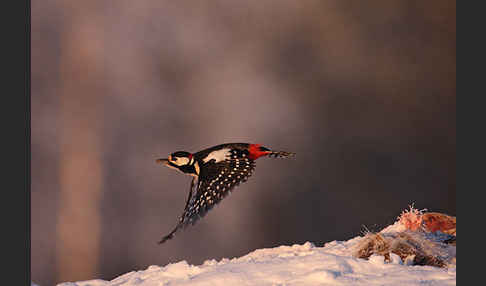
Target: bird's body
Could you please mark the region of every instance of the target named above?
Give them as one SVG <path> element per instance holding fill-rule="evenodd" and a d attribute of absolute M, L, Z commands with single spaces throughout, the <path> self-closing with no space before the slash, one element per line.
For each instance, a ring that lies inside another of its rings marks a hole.
<path fill-rule="evenodd" d="M 163 163 L 169 167 L 180 171 L 188 175 L 193 176 L 189 194 L 184 211 L 177 225 L 172 232 L 162 238 L 160 244 L 172 238 L 178 230 L 185 228 L 188 224 L 193 224 L 230 193 L 232 189 L 249 178 L 254 170 L 255 166 L 255 160 L 262 156 L 287 157 L 295 154 L 294 153 L 279 151 L 273 151 L 258 144 L 240 143 L 227 143 L 208 148 L 193 154 L 185 151 L 180 151 L 173 153 L 166 159 L 158 159 L 157 162 Z"/>

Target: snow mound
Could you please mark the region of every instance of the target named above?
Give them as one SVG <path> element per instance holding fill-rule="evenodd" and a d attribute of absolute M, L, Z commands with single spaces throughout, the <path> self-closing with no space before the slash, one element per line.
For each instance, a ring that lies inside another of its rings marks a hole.
<path fill-rule="evenodd" d="M 198 266 L 190 265 L 185 261 L 169 264 L 163 267 L 153 265 L 144 270 L 129 272 L 110 281 L 94 280 L 62 283 L 57 286 L 116 286 L 207 285 L 394 285 L 456 285 L 455 245 L 444 242 L 450 235 L 439 232 L 428 232 L 409 221 L 404 223 L 403 213 L 397 222 L 385 228 L 380 233 L 371 233 L 353 238 L 347 241 L 332 241 L 319 247 L 309 242 L 301 244 L 256 250 L 242 257 L 230 259 L 224 258 L 220 261 L 209 260 Z M 422 255 L 437 255 L 444 263 L 435 267 L 418 263 L 416 257 Z M 385 242 L 387 249 L 372 243 L 373 247 L 360 258 L 359 251 L 377 237 Z M 411 212 L 405 212 L 406 216 L 412 215 L 422 223 L 422 212 L 418 213 L 411 208 Z M 407 248 L 403 246 L 413 246 L 415 251 L 412 255 L 394 250 Z"/>
<path fill-rule="evenodd" d="M 353 257 L 351 254 L 358 243 L 362 241 L 365 237 L 358 237 L 347 241 L 334 241 L 326 244 L 322 247 L 317 247 L 309 242 L 300 245 L 284 246 L 257 250 L 239 258 L 229 259 L 224 258 L 220 261 L 210 260 L 199 266 L 189 265 L 186 261 L 170 264 L 164 267 L 150 266 L 146 270 L 129 272 L 110 281 L 96 280 L 62 283 L 57 286 L 129 286 L 136 285 L 141 286 L 176 285 L 395 285 L 456 285 L 456 267 L 444 268 L 428 266 L 408 266 L 404 264 L 398 255 L 392 255 L 391 262 L 386 262 L 383 256 L 373 255 L 367 260 Z"/>

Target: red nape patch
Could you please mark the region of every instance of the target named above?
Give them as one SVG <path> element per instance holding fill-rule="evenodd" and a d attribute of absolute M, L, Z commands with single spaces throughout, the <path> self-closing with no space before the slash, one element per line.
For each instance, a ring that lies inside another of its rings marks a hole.
<path fill-rule="evenodd" d="M 193 154 L 189 154 L 188 157 L 190 160 L 193 156 Z"/>
<path fill-rule="evenodd" d="M 262 156 L 263 156 L 267 155 L 271 153 L 270 151 L 262 151 L 260 147 L 261 147 L 261 144 L 250 144 L 249 148 L 248 149 L 249 153 L 249 157 L 251 160 L 255 160 Z"/>

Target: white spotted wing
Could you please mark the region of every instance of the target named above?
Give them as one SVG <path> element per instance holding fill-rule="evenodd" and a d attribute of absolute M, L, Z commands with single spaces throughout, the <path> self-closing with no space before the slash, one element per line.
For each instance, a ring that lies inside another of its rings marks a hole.
<path fill-rule="evenodd" d="M 237 186 L 241 183 L 246 181 L 252 174 L 255 168 L 255 162 L 247 157 L 248 155 L 247 150 L 232 149 L 229 153 L 226 159 L 216 163 L 215 160 L 211 160 L 201 167 L 199 177 L 191 182 L 191 188 L 184 211 L 175 229 L 168 235 L 163 238 L 159 243 L 162 243 L 169 239 L 171 239 L 178 230 L 185 227 L 190 224 L 194 224 L 197 220 L 205 216 L 208 211 L 210 210 L 223 199 Z"/>

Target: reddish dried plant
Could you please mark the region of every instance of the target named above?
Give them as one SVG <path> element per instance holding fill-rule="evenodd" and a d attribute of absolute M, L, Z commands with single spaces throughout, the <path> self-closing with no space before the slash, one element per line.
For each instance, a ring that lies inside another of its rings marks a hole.
<path fill-rule="evenodd" d="M 399 222 L 403 225 L 408 229 L 414 231 L 415 231 L 422 227 L 423 217 L 422 219 L 423 213 L 427 209 L 421 210 L 415 209 L 412 204 L 410 207 L 409 205 L 409 210 L 402 211 L 401 215 L 398 218 Z"/>
<path fill-rule="evenodd" d="M 414 231 L 421 229 L 431 232 L 439 231 L 456 236 L 456 218 L 445 214 L 434 212 L 424 213 L 427 209 L 421 210 L 416 210 L 413 206 L 409 206 L 409 210 L 404 210 L 398 218 L 399 222 L 407 229 Z"/>

